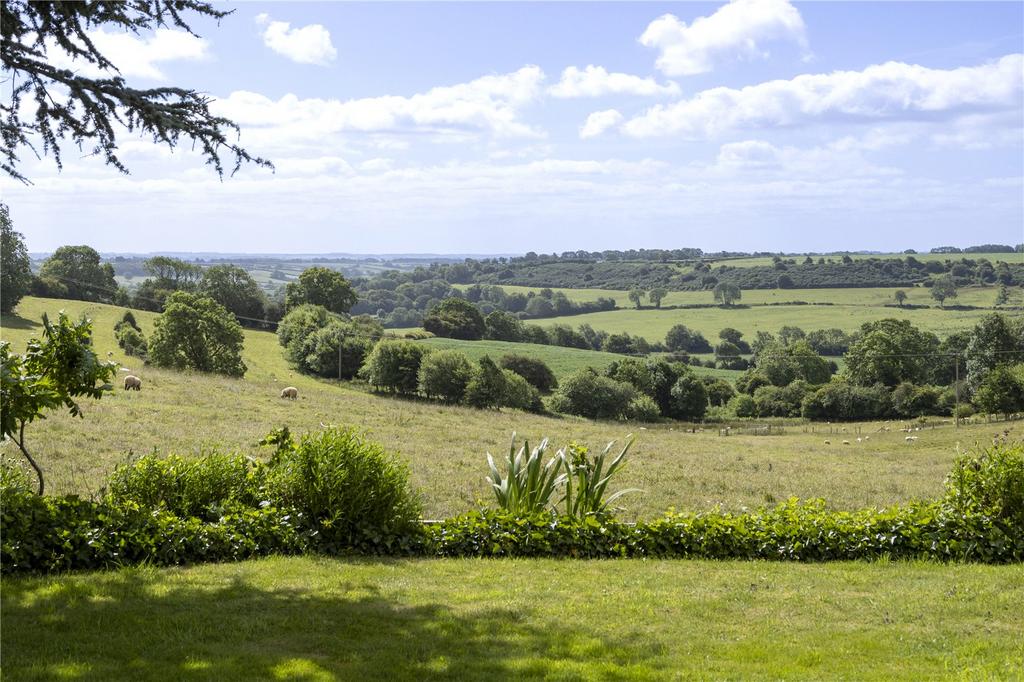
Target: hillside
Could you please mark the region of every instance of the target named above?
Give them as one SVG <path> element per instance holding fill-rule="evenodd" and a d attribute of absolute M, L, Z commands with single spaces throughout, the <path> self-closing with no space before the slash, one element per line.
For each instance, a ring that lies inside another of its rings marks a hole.
<path fill-rule="evenodd" d="M 319 428 L 321 423 L 355 424 L 409 461 L 414 483 L 425 495 L 425 512 L 432 517 L 462 512 L 486 497 L 484 454 L 505 452 L 513 430 L 534 442 L 546 437 L 559 444 L 574 440 L 600 445 L 634 431 L 638 438 L 620 484 L 646 491 L 623 500 L 627 517 L 657 515 L 669 507 L 705 509 L 720 505 L 734 510 L 795 497 L 822 497 L 840 508 L 882 505 L 936 495 L 959 447 L 990 441 L 993 429 L 983 423 L 954 430 L 949 424 L 921 432 L 920 441 L 908 446 L 895 423 L 887 433 L 881 424 L 847 425 L 848 434 L 871 434 L 871 440 L 844 447 L 834 435 L 834 445 L 824 444 L 832 428 L 826 425 L 786 427 L 781 435 L 721 437 L 713 426 L 690 433 L 683 424 L 634 425 L 532 415 L 513 411 L 487 411 L 372 395 L 356 384 L 340 384 L 299 375 L 289 368 L 273 333 L 247 330 L 243 357 L 250 371 L 240 380 L 190 373 L 176 373 L 143 366 L 118 352 L 111 329 L 123 310 L 114 306 L 28 297 L 19 305 L 17 316 L 2 318 L 2 336 L 20 349 L 38 326 L 39 315 L 65 309 L 72 315 L 86 314 L 94 320 L 96 351 L 130 367 L 145 382 L 141 393 L 116 390 L 98 402 L 84 402 L 84 420 L 56 413 L 28 428 L 27 439 L 49 476 L 52 493 L 95 493 L 110 470 L 127 457 L 151 452 L 191 454 L 213 447 L 267 456 L 255 443 L 269 430 L 286 424 L 298 432 Z M 282 386 L 297 385 L 301 398 L 294 403 L 277 397 Z M 155 315 L 135 313 L 142 327 L 149 333 Z"/>

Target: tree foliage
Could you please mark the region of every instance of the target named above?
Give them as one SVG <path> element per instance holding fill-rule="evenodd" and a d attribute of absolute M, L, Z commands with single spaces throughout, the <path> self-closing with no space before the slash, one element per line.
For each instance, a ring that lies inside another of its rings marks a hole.
<path fill-rule="evenodd" d="M 244 268 L 228 264 L 220 264 L 204 270 L 199 290 L 204 294 L 216 301 L 239 318 L 240 323 L 247 326 L 254 326 L 255 321 L 263 318 L 266 301 L 266 297 L 258 284 Z"/>
<path fill-rule="evenodd" d="M 430 310 L 424 318 L 423 323 L 424 329 L 438 336 L 467 340 L 478 340 L 483 338 L 485 330 L 485 321 L 478 308 L 473 304 L 463 299 L 454 297 L 446 299 Z"/>
<path fill-rule="evenodd" d="M 163 312 L 154 323 L 154 329 L 149 342 L 149 359 L 154 365 L 181 370 L 186 369 L 223 374 L 240 378 L 247 369 L 241 358 L 244 335 L 242 329 L 230 312 L 208 296 L 178 291 L 168 298 Z"/>
<path fill-rule="evenodd" d="M 720 282 L 714 286 L 713 294 L 715 301 L 721 303 L 726 306 L 730 306 L 735 302 L 742 298 L 742 292 L 739 286 L 731 282 Z"/>
<path fill-rule="evenodd" d="M 57 280 L 66 290 L 65 298 L 81 300 L 107 302 L 112 300 L 117 290 L 113 267 L 108 263 L 102 263 L 100 255 L 95 249 L 86 245 L 61 246 L 42 264 L 39 278 Z"/>
<path fill-rule="evenodd" d="M 44 493 L 44 479 L 42 470 L 28 451 L 25 441 L 25 426 L 38 419 L 46 418 L 44 412 L 62 407 L 67 408 L 71 415 L 81 417 L 83 413 L 76 399 L 81 397 L 100 398 L 105 390 L 109 390 L 117 367 L 114 363 L 100 361 L 92 348 L 92 324 L 88 319 L 74 322 L 62 311 L 54 325 L 44 313 L 41 337 L 29 339 L 25 355 L 12 354 L 8 341 L 0 342 L 0 420 L 3 436 L 14 442 L 36 472 L 38 479 L 38 494 Z"/>
<path fill-rule="evenodd" d="M 0 203 L 0 312 L 7 314 L 11 313 L 23 297 L 30 292 L 32 281 L 31 265 L 23 235 L 13 229 L 8 207 L 5 203 Z"/>
<path fill-rule="evenodd" d="M 99 50 L 91 34 L 106 29 L 136 34 L 160 28 L 182 29 L 191 33 L 190 15 L 220 19 L 230 14 L 198 0 L 149 0 L 78 2 L 32 2 L 28 0 L 7 0 L 0 5 L 0 52 L 5 72 L 12 74 L 10 97 L 0 106 L 2 142 L 0 167 L 14 179 L 29 181 L 19 169 L 25 148 L 37 155 L 51 155 L 60 169 L 63 159 L 61 145 L 66 141 L 76 148 L 103 158 L 106 163 L 127 174 L 127 169 L 118 155 L 117 135 L 120 127 L 174 149 L 182 138 L 190 141 L 220 176 L 224 174 L 223 153 L 233 157 L 232 173 L 247 161 L 270 168 L 270 162 L 254 156 L 228 138 L 239 127 L 227 118 L 216 116 L 209 111 L 212 98 L 189 89 L 177 87 L 138 89 L 129 86 L 114 63 Z M 68 57 L 100 74 L 93 78 L 57 65 L 59 59 Z"/>
<path fill-rule="evenodd" d="M 286 290 L 286 306 L 289 310 L 298 305 L 309 304 L 319 305 L 334 313 L 348 313 L 359 299 L 350 282 L 340 273 L 329 268 L 317 266 L 305 269 L 296 281 L 288 283 Z"/>

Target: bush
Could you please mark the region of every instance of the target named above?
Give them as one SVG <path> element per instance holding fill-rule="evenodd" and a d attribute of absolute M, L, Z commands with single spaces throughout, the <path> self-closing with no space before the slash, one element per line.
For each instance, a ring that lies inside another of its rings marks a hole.
<path fill-rule="evenodd" d="M 810 388 L 806 382 L 798 380 L 785 387 L 765 386 L 758 388 L 754 393 L 753 398 L 756 408 L 757 417 L 797 417 L 801 415 L 802 403 Z"/>
<path fill-rule="evenodd" d="M 163 458 L 149 455 L 116 467 L 108 482 L 108 500 L 117 505 L 133 504 L 144 509 L 166 511 L 177 516 L 215 520 L 221 513 L 220 509 L 225 503 L 235 502 L 254 509 L 263 498 L 267 467 L 246 456 L 209 453 L 197 458 L 186 459 L 175 455 Z"/>
<path fill-rule="evenodd" d="M 486 354 L 478 361 L 478 365 L 465 389 L 465 403 L 470 406 L 483 409 L 500 407 L 506 401 L 508 390 L 505 374 Z"/>
<path fill-rule="evenodd" d="M 941 413 L 940 403 L 943 397 L 942 389 L 931 386 L 916 386 L 908 382 L 903 382 L 892 391 L 892 405 L 893 411 L 898 417 L 911 418 L 927 415 L 932 415 Z"/>
<path fill-rule="evenodd" d="M 801 411 L 803 417 L 815 420 L 853 421 L 886 418 L 891 414 L 891 401 L 889 393 L 884 386 L 863 387 L 835 381 L 820 388 L 804 398 Z"/>
<path fill-rule="evenodd" d="M 298 363 L 300 369 L 325 377 L 344 379 L 351 379 L 355 377 L 364 363 L 373 346 L 373 341 L 363 336 L 350 324 L 332 319 L 325 327 L 313 331 L 298 344 L 300 359 Z"/>
<path fill-rule="evenodd" d="M 672 407 L 671 417 L 688 420 L 700 420 L 704 415 L 708 406 L 707 393 L 703 381 L 692 373 L 688 372 L 680 375 L 671 389 Z"/>
<path fill-rule="evenodd" d="M 506 390 L 502 405 L 510 408 L 537 413 L 544 412 L 544 406 L 539 391 L 520 375 L 510 370 L 502 370 L 505 382 Z"/>
<path fill-rule="evenodd" d="M 661 411 L 657 402 L 649 396 L 641 394 L 634 398 L 630 403 L 626 412 L 627 419 L 643 422 L 657 422 L 661 415 Z"/>
<path fill-rule="evenodd" d="M 1014 366 L 1000 365 L 987 373 L 975 393 L 974 402 L 981 411 L 991 414 L 999 413 L 1008 414 L 1024 410 L 1024 363 Z"/>
<path fill-rule="evenodd" d="M 704 381 L 709 403 L 711 406 L 722 406 L 728 403 L 736 394 L 736 392 L 727 380 L 706 376 L 701 379 Z"/>
<path fill-rule="evenodd" d="M 428 397 L 437 398 L 450 403 L 457 403 L 462 401 L 468 384 L 473 374 L 473 367 L 462 352 L 451 350 L 439 350 L 429 354 L 422 359 L 419 370 L 418 379 L 419 390 Z"/>
<path fill-rule="evenodd" d="M 304 339 L 317 330 L 327 326 L 330 316 L 326 308 L 322 306 L 310 304 L 304 304 L 290 310 L 281 320 L 278 325 L 277 332 L 279 343 L 288 350 L 288 357 L 293 362 L 298 363 L 302 360 L 301 344 Z"/>
<path fill-rule="evenodd" d="M 946 493 L 943 502 L 956 514 L 965 516 L 980 515 L 993 518 L 1005 530 L 1015 529 L 1019 534 L 1024 528 L 1024 443 L 1012 444 L 1001 443 L 959 458 L 945 482 Z"/>
<path fill-rule="evenodd" d="M 752 396 L 759 387 L 773 385 L 769 377 L 759 370 L 752 368 L 736 379 L 735 384 L 738 392 L 747 394 Z"/>
<path fill-rule="evenodd" d="M 749 395 L 741 393 L 736 395 L 728 404 L 729 409 L 738 417 L 743 418 L 754 417 L 757 413 L 757 409 L 755 401 L 753 397 Z"/>
<path fill-rule="evenodd" d="M 385 339 L 378 342 L 369 355 L 359 373 L 374 389 L 413 395 L 417 390 L 419 369 L 423 358 L 429 352 L 426 348 L 411 341 L 389 340 Z"/>
<path fill-rule="evenodd" d="M 408 469 L 380 445 L 367 440 L 353 428 L 330 428 L 303 437 L 298 444 L 282 442 L 267 478 L 268 497 L 277 507 L 294 509 L 302 514 L 305 526 L 317 548 L 330 553 L 358 549 L 373 553 L 397 549 L 403 537 L 415 531 L 420 514 L 420 503 L 410 486 Z"/>
<path fill-rule="evenodd" d="M 511 370 L 525 379 L 538 390 L 545 393 L 549 392 L 558 387 L 557 379 L 551 369 L 541 360 L 520 355 L 510 354 L 502 357 L 499 362 L 500 366 L 504 369 Z"/>
<path fill-rule="evenodd" d="M 115 337 L 120 348 L 124 350 L 127 355 L 146 359 L 148 347 L 144 334 L 136 327 L 123 321 L 115 325 Z"/>
<path fill-rule="evenodd" d="M 552 408 L 556 411 L 596 419 L 616 419 L 624 417 L 627 413 L 629 406 L 636 394 L 635 389 L 630 385 L 605 377 L 598 376 L 593 370 L 588 368 L 576 372 L 564 379 L 551 401 Z"/>
<path fill-rule="evenodd" d="M 149 360 L 156 366 L 181 370 L 186 369 L 223 374 L 234 377 L 242 377 L 247 369 L 241 357 L 244 335 L 242 329 L 231 312 L 211 298 L 178 290 L 168 297 L 162 314 L 156 319 L 148 347 Z"/>

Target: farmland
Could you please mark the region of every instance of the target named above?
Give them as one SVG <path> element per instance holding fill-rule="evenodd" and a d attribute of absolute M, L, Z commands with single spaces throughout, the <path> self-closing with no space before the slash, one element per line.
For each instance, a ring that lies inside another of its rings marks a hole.
<path fill-rule="evenodd" d="M 318 429 L 322 423 L 358 425 L 410 464 L 414 485 L 423 491 L 426 515 L 433 517 L 460 512 L 487 498 L 484 453 L 505 451 L 512 431 L 535 442 L 547 436 L 557 445 L 574 440 L 600 445 L 633 432 L 638 437 L 621 485 L 645 490 L 623 501 L 628 517 L 652 517 L 671 507 L 695 509 L 755 507 L 795 497 L 824 498 L 838 509 L 885 505 L 938 495 L 958 449 L 986 443 L 1002 428 L 982 422 L 956 429 L 938 419 L 914 444 L 905 443 L 899 422 L 843 426 L 799 425 L 784 427 L 778 435 L 720 435 L 717 426 L 691 428 L 681 423 L 639 425 L 534 415 L 510 410 L 488 411 L 371 394 L 359 384 L 319 380 L 298 374 L 287 365 L 273 333 L 247 330 L 243 358 L 249 368 L 243 380 L 143 367 L 118 351 L 111 330 L 123 309 L 102 304 L 29 298 L 20 304 L 17 317 L 3 319 L 4 338 L 20 347 L 38 328 L 35 322 L 44 311 L 86 314 L 94 320 L 96 349 L 137 372 L 146 383 L 140 393 L 117 390 L 96 402 L 84 402 L 84 420 L 56 413 L 30 427 L 27 437 L 50 477 L 53 492 L 96 493 L 115 464 L 145 453 L 194 455 L 210 447 L 268 457 L 269 451 L 254 444 L 271 429 L 286 424 L 298 432 Z M 299 387 L 300 401 L 281 401 L 277 393 L 286 385 Z M 155 314 L 136 312 L 141 326 L 149 333 Z"/>

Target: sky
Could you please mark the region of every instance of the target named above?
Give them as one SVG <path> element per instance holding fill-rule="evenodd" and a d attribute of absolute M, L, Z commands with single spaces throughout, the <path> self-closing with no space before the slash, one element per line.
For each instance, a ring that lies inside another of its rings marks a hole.
<path fill-rule="evenodd" d="M 729 3 L 436 3 L 244 2 L 220 22 L 195 20 L 195 36 L 165 28 L 137 36 L 105 30 L 91 36 L 134 87 L 184 86 L 210 95 L 214 111 L 239 123 L 243 147 L 274 162 L 275 171 L 249 166 L 221 181 L 186 143 L 173 152 L 124 131 L 119 146 L 130 176 L 68 147 L 62 172 L 49 160 L 21 154 L 31 186 L 0 178 L 0 196 L 33 253 L 85 242 L 104 252 L 469 253 L 696 247 L 709 251 L 883 251 L 1024 241 L 1024 3 L 788 2 L 784 0 L 735 0 Z M 51 50 L 52 60 L 88 74 L 87 67 Z"/>

